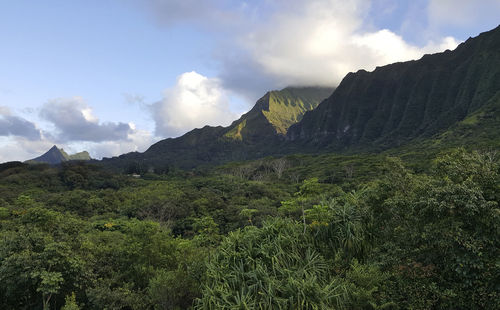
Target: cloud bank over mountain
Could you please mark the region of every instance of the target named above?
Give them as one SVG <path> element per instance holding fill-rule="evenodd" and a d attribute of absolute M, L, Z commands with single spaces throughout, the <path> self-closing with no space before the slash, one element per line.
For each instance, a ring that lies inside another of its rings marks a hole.
<path fill-rule="evenodd" d="M 203 32 L 210 33 L 216 31 L 217 43 L 214 52 L 214 61 L 219 67 L 218 77 L 223 87 L 254 100 L 266 90 L 280 88 L 291 85 L 305 85 L 336 86 L 348 72 L 360 69 L 372 70 L 377 66 L 399 61 L 418 59 L 424 54 L 455 48 L 459 42 L 454 37 L 433 35 L 424 45 L 417 45 L 407 41 L 400 35 L 388 29 L 378 29 L 371 22 L 370 14 L 373 3 L 367 0 L 344 1 L 340 0 L 316 0 L 262 1 L 244 2 L 238 6 L 228 1 L 219 0 L 210 2 L 202 1 L 200 6 L 183 4 L 173 1 L 154 0 L 146 2 L 156 19 L 168 26 L 185 23 L 192 23 Z M 442 8 L 431 1 L 428 16 L 434 16 Z"/>

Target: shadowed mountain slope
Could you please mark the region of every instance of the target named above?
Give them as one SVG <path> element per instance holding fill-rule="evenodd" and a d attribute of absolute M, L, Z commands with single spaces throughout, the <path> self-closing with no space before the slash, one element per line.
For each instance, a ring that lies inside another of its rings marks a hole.
<path fill-rule="evenodd" d="M 305 112 L 309 111 L 317 107 L 320 102 L 326 98 L 333 92 L 333 88 L 313 87 L 288 87 L 279 91 L 270 91 L 257 101 L 253 108 L 227 127 L 214 127 L 206 126 L 200 129 L 195 129 L 178 138 L 169 138 L 156 143 L 143 153 L 131 153 L 122 155 L 117 158 L 103 159 L 103 164 L 124 169 L 130 172 L 147 170 L 152 167 L 159 171 L 168 166 L 176 166 L 184 168 L 190 168 L 201 164 L 227 162 L 225 161 L 250 159 L 276 153 L 276 146 L 283 143 L 288 129 L 291 125 L 301 120 Z"/>
<path fill-rule="evenodd" d="M 290 141 L 317 149 L 343 150 L 347 148 L 382 149 L 400 145 L 413 139 L 429 137 L 457 123 L 489 102 L 500 90 L 500 26 L 491 31 L 486 32 L 461 44 L 454 50 L 432 55 L 425 55 L 420 60 L 393 64 L 377 68 L 372 73 L 362 70 L 347 75 L 332 95 L 313 111 L 306 113 L 302 121 L 289 129 L 287 136 Z"/>
<path fill-rule="evenodd" d="M 294 153 L 383 151 L 403 146 L 420 145 L 458 146 L 468 143 L 473 146 L 477 142 L 460 136 L 460 132 L 466 130 L 469 137 L 483 137 L 483 144 L 494 143 L 500 134 L 495 121 L 486 117 L 496 118 L 497 104 L 500 93 L 500 26 L 461 44 L 453 51 L 423 56 L 420 60 L 397 63 L 377 68 L 372 72 L 362 70 L 347 75 L 330 97 L 317 104 L 333 90 L 317 88 L 286 88 L 280 91 L 269 92 L 247 113 L 228 127 L 206 127 L 194 130 L 179 138 L 163 140 L 151 146 L 146 152 L 125 154 L 117 158 L 103 160 L 104 164 L 123 169 L 132 165 L 131 171 L 160 170 L 168 166 L 190 168 L 205 164 L 215 164 L 230 161 L 252 159 L 272 155 L 277 156 Z M 486 136 L 479 133 L 483 130 L 492 131 Z M 448 131 L 449 139 L 442 136 Z M 475 125 L 468 127 L 464 122 Z"/>

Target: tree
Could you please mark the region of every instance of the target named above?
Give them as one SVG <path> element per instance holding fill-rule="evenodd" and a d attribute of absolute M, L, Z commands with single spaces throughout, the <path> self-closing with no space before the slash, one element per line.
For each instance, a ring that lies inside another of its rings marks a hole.
<path fill-rule="evenodd" d="M 247 218 L 250 225 L 253 225 L 252 218 L 254 214 L 258 213 L 258 210 L 256 209 L 250 209 L 246 208 L 242 210 L 241 209 L 240 216 Z"/>
<path fill-rule="evenodd" d="M 62 284 L 64 280 L 62 276 L 61 272 L 51 272 L 44 270 L 40 271 L 36 271 L 32 272 L 31 277 L 36 280 L 40 283 L 37 288 L 37 292 L 42 292 L 42 301 L 44 310 L 49 309 L 49 302 L 53 295 L 58 293 Z"/>
<path fill-rule="evenodd" d="M 282 179 L 281 178 L 283 174 L 288 165 L 288 163 L 285 158 L 281 158 L 279 159 L 274 160 L 271 162 L 271 166 L 274 172 L 275 172 L 278 179 Z"/>
<path fill-rule="evenodd" d="M 304 180 L 298 191 L 294 194 L 294 198 L 289 200 L 283 201 L 281 202 L 280 211 L 286 214 L 291 215 L 295 215 L 300 212 L 300 216 L 302 220 L 303 228 L 303 233 L 305 234 L 307 226 L 306 221 L 306 209 L 314 204 L 314 200 L 318 200 L 318 196 L 323 193 L 323 186 L 319 183 L 317 178 L 312 178 Z"/>
<path fill-rule="evenodd" d="M 338 197 L 322 201 L 321 203 L 306 211 L 306 216 L 311 223 L 310 226 L 319 246 L 322 247 L 333 256 L 339 253 L 348 260 L 354 257 L 362 259 L 370 248 L 372 242 L 370 228 L 372 224 L 371 214 L 364 202 L 365 190 L 359 190 L 346 193 Z"/>
<path fill-rule="evenodd" d="M 71 295 L 66 296 L 65 301 L 65 303 L 61 310 L 80 310 L 80 308 L 76 302 L 76 299 L 74 291 Z"/>
<path fill-rule="evenodd" d="M 332 277 L 328 262 L 314 249 L 310 234 L 304 235 L 300 224 L 294 221 L 276 218 L 264 222 L 262 228 L 248 226 L 244 229 L 230 233 L 223 241 L 220 247 L 210 259 L 207 268 L 207 281 L 203 288 L 203 294 L 196 304 L 196 309 L 325 309 L 342 308 L 348 295 L 345 284 L 341 278 Z"/>
<path fill-rule="evenodd" d="M 500 232 L 499 228 L 500 216 L 496 191 L 498 187 L 498 166 L 488 158 L 476 152 L 468 153 L 463 150 L 458 150 L 438 158 L 435 162 L 434 176 L 425 182 L 409 182 L 410 186 L 406 186 L 400 189 L 404 194 L 395 194 L 395 198 L 388 199 L 385 205 L 399 215 L 395 221 L 385 223 L 391 225 L 394 232 L 392 242 L 396 242 L 397 246 L 386 244 L 395 260 L 399 262 L 399 274 L 405 287 L 397 288 L 402 292 L 418 290 L 427 295 L 418 299 L 434 300 L 432 304 L 424 306 L 443 309 L 456 308 L 494 308 L 499 306 L 497 290 L 493 284 L 497 282 L 497 259 L 500 255 Z M 412 283 L 420 283 L 419 288 L 411 289 Z"/>
<path fill-rule="evenodd" d="M 0 240 L 0 289 L 4 309 L 37 308 L 41 306 L 45 309 L 49 309 L 51 305 L 62 302 L 65 295 L 88 283 L 86 276 L 86 263 L 79 252 L 80 240 L 76 235 L 82 227 L 82 223 L 73 217 L 39 207 L 34 207 L 23 211 L 20 216 L 13 218 L 9 224 L 9 228 L 2 231 Z"/>

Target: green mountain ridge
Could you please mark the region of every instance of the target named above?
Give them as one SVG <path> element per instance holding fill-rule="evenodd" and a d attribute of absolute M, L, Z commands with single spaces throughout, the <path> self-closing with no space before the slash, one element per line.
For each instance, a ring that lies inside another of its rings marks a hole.
<path fill-rule="evenodd" d="M 349 149 L 385 149 L 398 146 L 418 138 L 427 138 L 446 130 L 481 108 L 500 92 L 500 26 L 495 29 L 484 33 L 461 44 L 453 51 L 424 56 L 419 60 L 392 64 L 378 68 L 371 72 L 361 70 L 356 73 L 350 73 L 346 76 L 332 95 L 313 111 L 306 113 L 302 121 L 292 126 L 288 131 L 287 138 L 295 143 L 315 149 L 327 149 L 334 151 Z"/>
<path fill-rule="evenodd" d="M 258 100 L 253 108 L 228 127 L 206 127 L 192 131 L 179 138 L 163 140 L 153 145 L 145 153 L 129 153 L 116 158 L 102 160 L 104 165 L 131 171 L 163 170 L 167 167 L 193 168 L 199 166 L 299 153 L 311 153 L 338 152 L 348 154 L 389 151 L 397 152 L 412 149 L 412 145 L 429 147 L 435 149 L 466 145 L 472 147 L 479 142 L 469 137 L 481 137 L 484 146 L 494 142 L 500 133 L 495 121 L 481 120 L 480 126 L 487 126 L 489 133 L 486 142 L 482 127 L 472 126 L 480 114 L 488 106 L 495 110 L 500 90 L 500 26 L 458 45 L 455 50 L 424 56 L 418 60 L 396 63 L 380 67 L 371 72 L 363 70 L 348 74 L 328 98 L 322 101 L 332 89 L 316 88 L 286 88 L 280 91 L 271 91 Z M 467 138 L 458 133 L 466 128 L 468 132 Z"/>
<path fill-rule="evenodd" d="M 424 138 L 416 139 L 409 144 L 396 148 L 388 150 L 386 154 L 393 155 L 407 154 L 410 157 L 418 156 L 431 158 L 446 150 L 462 147 L 488 152 L 500 148 L 500 92 L 492 98 L 485 105 L 450 127 L 445 131 L 436 134 L 430 138 Z"/>
<path fill-rule="evenodd" d="M 103 164 L 127 170 L 147 170 L 152 167 L 160 170 L 167 166 L 177 166 L 183 168 L 188 168 L 209 163 L 220 163 L 235 160 L 242 160 L 262 157 L 275 152 L 275 146 L 283 143 L 288 128 L 293 124 L 301 120 L 304 113 L 313 109 L 318 106 L 320 102 L 333 92 L 333 88 L 315 87 L 288 87 L 279 91 L 270 91 L 257 101 L 253 108 L 227 127 L 218 126 L 214 127 L 206 126 L 202 128 L 193 130 L 178 138 L 169 138 L 156 143 L 143 153 L 131 153 L 122 155 L 117 158 L 103 159 Z"/>
<path fill-rule="evenodd" d="M 333 92 L 334 88 L 306 87 L 288 87 L 279 91 L 271 91 L 264 95 L 249 112 L 245 114 L 237 121 L 231 125 L 229 130 L 225 135 L 225 137 L 242 140 L 246 132 L 249 136 L 254 135 L 263 129 L 255 125 L 261 126 L 266 122 L 273 127 L 276 134 L 282 135 L 286 135 L 289 127 L 294 124 L 300 121 L 305 113 L 314 109 L 318 106 L 320 102 L 326 98 Z M 253 125 L 250 129 L 244 130 L 247 126 L 247 121 Z M 265 126 L 267 130 L 269 126 Z"/>

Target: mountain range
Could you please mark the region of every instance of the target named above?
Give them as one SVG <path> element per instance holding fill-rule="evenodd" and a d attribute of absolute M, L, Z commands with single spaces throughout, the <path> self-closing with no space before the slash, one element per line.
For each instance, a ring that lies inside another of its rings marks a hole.
<path fill-rule="evenodd" d="M 453 50 L 425 56 L 418 60 L 396 63 L 380 67 L 371 72 L 363 70 L 347 74 L 336 89 L 320 87 L 290 87 L 277 91 L 270 91 L 257 101 L 254 107 L 229 126 L 205 127 L 193 130 L 178 138 L 170 138 L 157 142 L 143 153 L 134 152 L 111 158 L 104 158 L 101 163 L 107 166 L 132 172 L 139 172 L 153 169 L 159 172 L 170 167 L 191 168 L 203 165 L 298 153 L 339 152 L 376 152 L 411 145 L 437 147 L 441 143 L 453 145 L 463 145 L 466 140 L 470 146 L 481 142 L 486 146 L 498 143 L 500 132 L 500 53 L 500 26 L 474 38 L 470 38 Z"/>
<path fill-rule="evenodd" d="M 300 121 L 305 113 L 316 108 L 320 102 L 326 98 L 333 92 L 334 88 L 316 87 L 288 87 L 278 91 L 270 91 L 257 101 L 253 108 L 227 127 L 218 126 L 214 127 L 206 126 L 200 129 L 195 129 L 178 138 L 171 138 L 160 141 L 153 145 L 143 153 L 130 153 L 109 159 L 105 157 L 101 163 L 121 169 L 139 164 L 138 171 L 153 167 L 157 170 L 170 166 L 189 168 L 210 163 L 219 163 L 232 160 L 242 160 L 260 157 L 277 153 L 276 146 L 284 142 L 287 133 L 290 126 Z"/>

